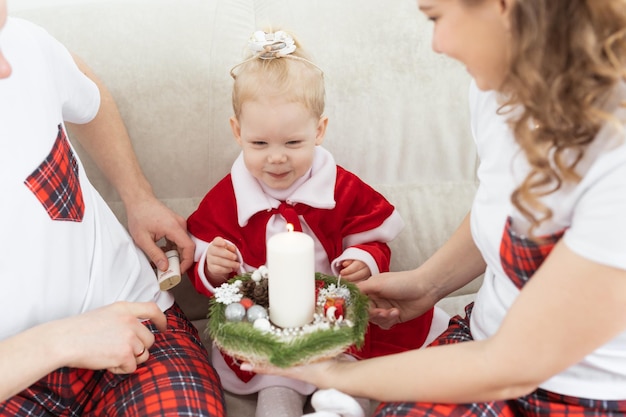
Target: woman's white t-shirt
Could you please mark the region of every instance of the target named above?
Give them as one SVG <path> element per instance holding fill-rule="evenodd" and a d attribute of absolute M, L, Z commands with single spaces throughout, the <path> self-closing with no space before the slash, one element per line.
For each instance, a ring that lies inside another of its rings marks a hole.
<path fill-rule="evenodd" d="M 496 332 L 508 310 L 520 292 L 504 272 L 500 259 L 500 246 L 506 221 L 511 216 L 514 230 L 518 235 L 528 235 L 528 224 L 512 205 L 510 197 L 517 184 L 525 177 L 528 166 L 507 124 L 506 115 L 497 115 L 499 106 L 496 93 L 480 91 L 472 84 L 470 95 L 472 129 L 480 160 L 478 175 L 480 183 L 471 211 L 471 229 L 474 240 L 485 259 L 487 266 L 483 284 L 478 292 L 471 318 L 471 329 L 473 337 L 478 340 L 487 338 Z M 569 249 L 581 256 L 598 263 L 626 270 L 626 145 L 624 125 L 626 114 L 624 109 L 612 110 L 620 125 L 608 124 L 601 130 L 579 165 L 579 171 L 584 176 L 579 183 L 563 187 L 542 200 L 553 210 L 553 218 L 541 226 L 537 235 L 548 235 L 564 230 L 563 240 Z M 542 384 L 541 388 L 561 394 L 592 399 L 626 400 L 626 331 L 586 357 L 580 362 Z M 611 108 L 616 108 L 615 103 L 626 98 L 626 85 L 619 84 Z"/>

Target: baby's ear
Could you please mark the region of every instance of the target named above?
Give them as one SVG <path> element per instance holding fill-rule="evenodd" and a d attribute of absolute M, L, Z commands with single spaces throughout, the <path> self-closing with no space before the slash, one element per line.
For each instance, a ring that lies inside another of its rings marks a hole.
<path fill-rule="evenodd" d="M 235 116 L 231 116 L 229 120 L 232 132 L 235 139 L 237 143 L 241 146 L 241 130 L 239 122 Z"/>
<path fill-rule="evenodd" d="M 315 144 L 317 146 L 321 145 L 323 143 L 328 123 L 328 117 L 324 116 L 321 116 L 319 120 L 317 128 L 317 132 Z"/>

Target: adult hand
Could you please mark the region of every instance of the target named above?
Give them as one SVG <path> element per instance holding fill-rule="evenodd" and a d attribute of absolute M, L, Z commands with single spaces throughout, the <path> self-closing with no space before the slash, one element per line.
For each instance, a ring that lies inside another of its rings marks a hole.
<path fill-rule="evenodd" d="M 86 313 L 46 322 L 23 331 L 0 342 L 0 374 L 4 376 L 0 388 L 0 402 L 14 395 L 56 369 L 63 367 L 74 367 L 98 370 L 105 369 L 115 373 L 129 373 L 134 371 L 138 364 L 145 362 L 149 356 L 149 349 L 154 342 L 154 334 L 139 320 L 150 319 L 160 331 L 166 331 L 166 318 L 155 303 L 141 303 L 119 302 Z"/>
<path fill-rule="evenodd" d="M 420 282 L 416 277 L 416 271 L 404 271 L 400 272 L 391 272 L 375 275 L 364 281 L 356 283 L 360 290 L 370 298 L 370 321 L 385 329 L 389 328 L 396 324 L 407 321 L 424 313 L 435 304 L 436 299 L 432 298 L 426 290 L 420 286 Z"/>
<path fill-rule="evenodd" d="M 168 262 L 163 250 L 155 243 L 161 239 L 165 238 L 176 245 L 180 258 L 181 274 L 193 264 L 195 245 L 187 233 L 186 220 L 168 208 L 155 197 L 150 196 L 133 203 L 132 207 L 127 206 L 128 222 L 129 231 L 135 242 L 146 254 L 159 270 L 163 271 L 167 270 Z"/>
<path fill-rule="evenodd" d="M 149 348 L 154 344 L 154 335 L 140 320 L 151 320 L 160 331 L 166 331 L 166 317 L 155 303 L 148 302 L 142 303 L 119 302 L 82 314 L 42 325 L 49 326 L 51 333 L 51 340 L 57 345 L 57 351 L 65 358 L 61 361 L 66 366 L 91 369 L 106 369 L 114 373 L 130 373 L 136 370 L 138 364 L 145 362 L 149 356 Z"/>
<path fill-rule="evenodd" d="M 271 365 L 254 365 L 244 362 L 240 367 L 241 370 L 264 374 L 275 375 L 300 380 L 312 384 L 319 388 L 329 388 L 330 381 L 328 377 L 331 373 L 330 371 L 340 363 L 349 363 L 350 361 L 340 359 L 341 357 L 336 358 L 304 365 L 285 368 L 281 368 Z"/>

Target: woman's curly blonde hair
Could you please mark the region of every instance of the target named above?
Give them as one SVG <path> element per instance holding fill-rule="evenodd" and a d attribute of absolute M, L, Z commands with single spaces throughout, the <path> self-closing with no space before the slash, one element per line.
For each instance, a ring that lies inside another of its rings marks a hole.
<path fill-rule="evenodd" d="M 509 109 L 521 109 L 508 119 L 515 137 L 530 165 L 530 172 L 511 196 L 514 205 L 531 224 L 531 234 L 542 221 L 552 218 L 552 210 L 541 202 L 541 197 L 556 191 L 566 182 L 576 182 L 581 179 L 576 169 L 587 147 L 610 116 L 601 109 L 614 88 L 626 76 L 626 0 L 514 0 L 510 14 L 512 46 L 510 68 L 501 90 L 505 101 L 499 112 L 505 112 Z M 474 4 L 476 0 L 465 0 Z"/>

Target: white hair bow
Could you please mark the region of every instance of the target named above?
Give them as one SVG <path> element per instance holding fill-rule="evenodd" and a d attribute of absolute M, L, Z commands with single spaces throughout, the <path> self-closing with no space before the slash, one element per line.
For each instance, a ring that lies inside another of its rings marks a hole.
<path fill-rule="evenodd" d="M 271 59 L 290 54 L 296 50 L 295 41 L 290 35 L 283 31 L 278 31 L 274 33 L 268 33 L 261 31 L 256 31 L 253 34 L 248 43 L 249 49 L 263 59 Z"/>

